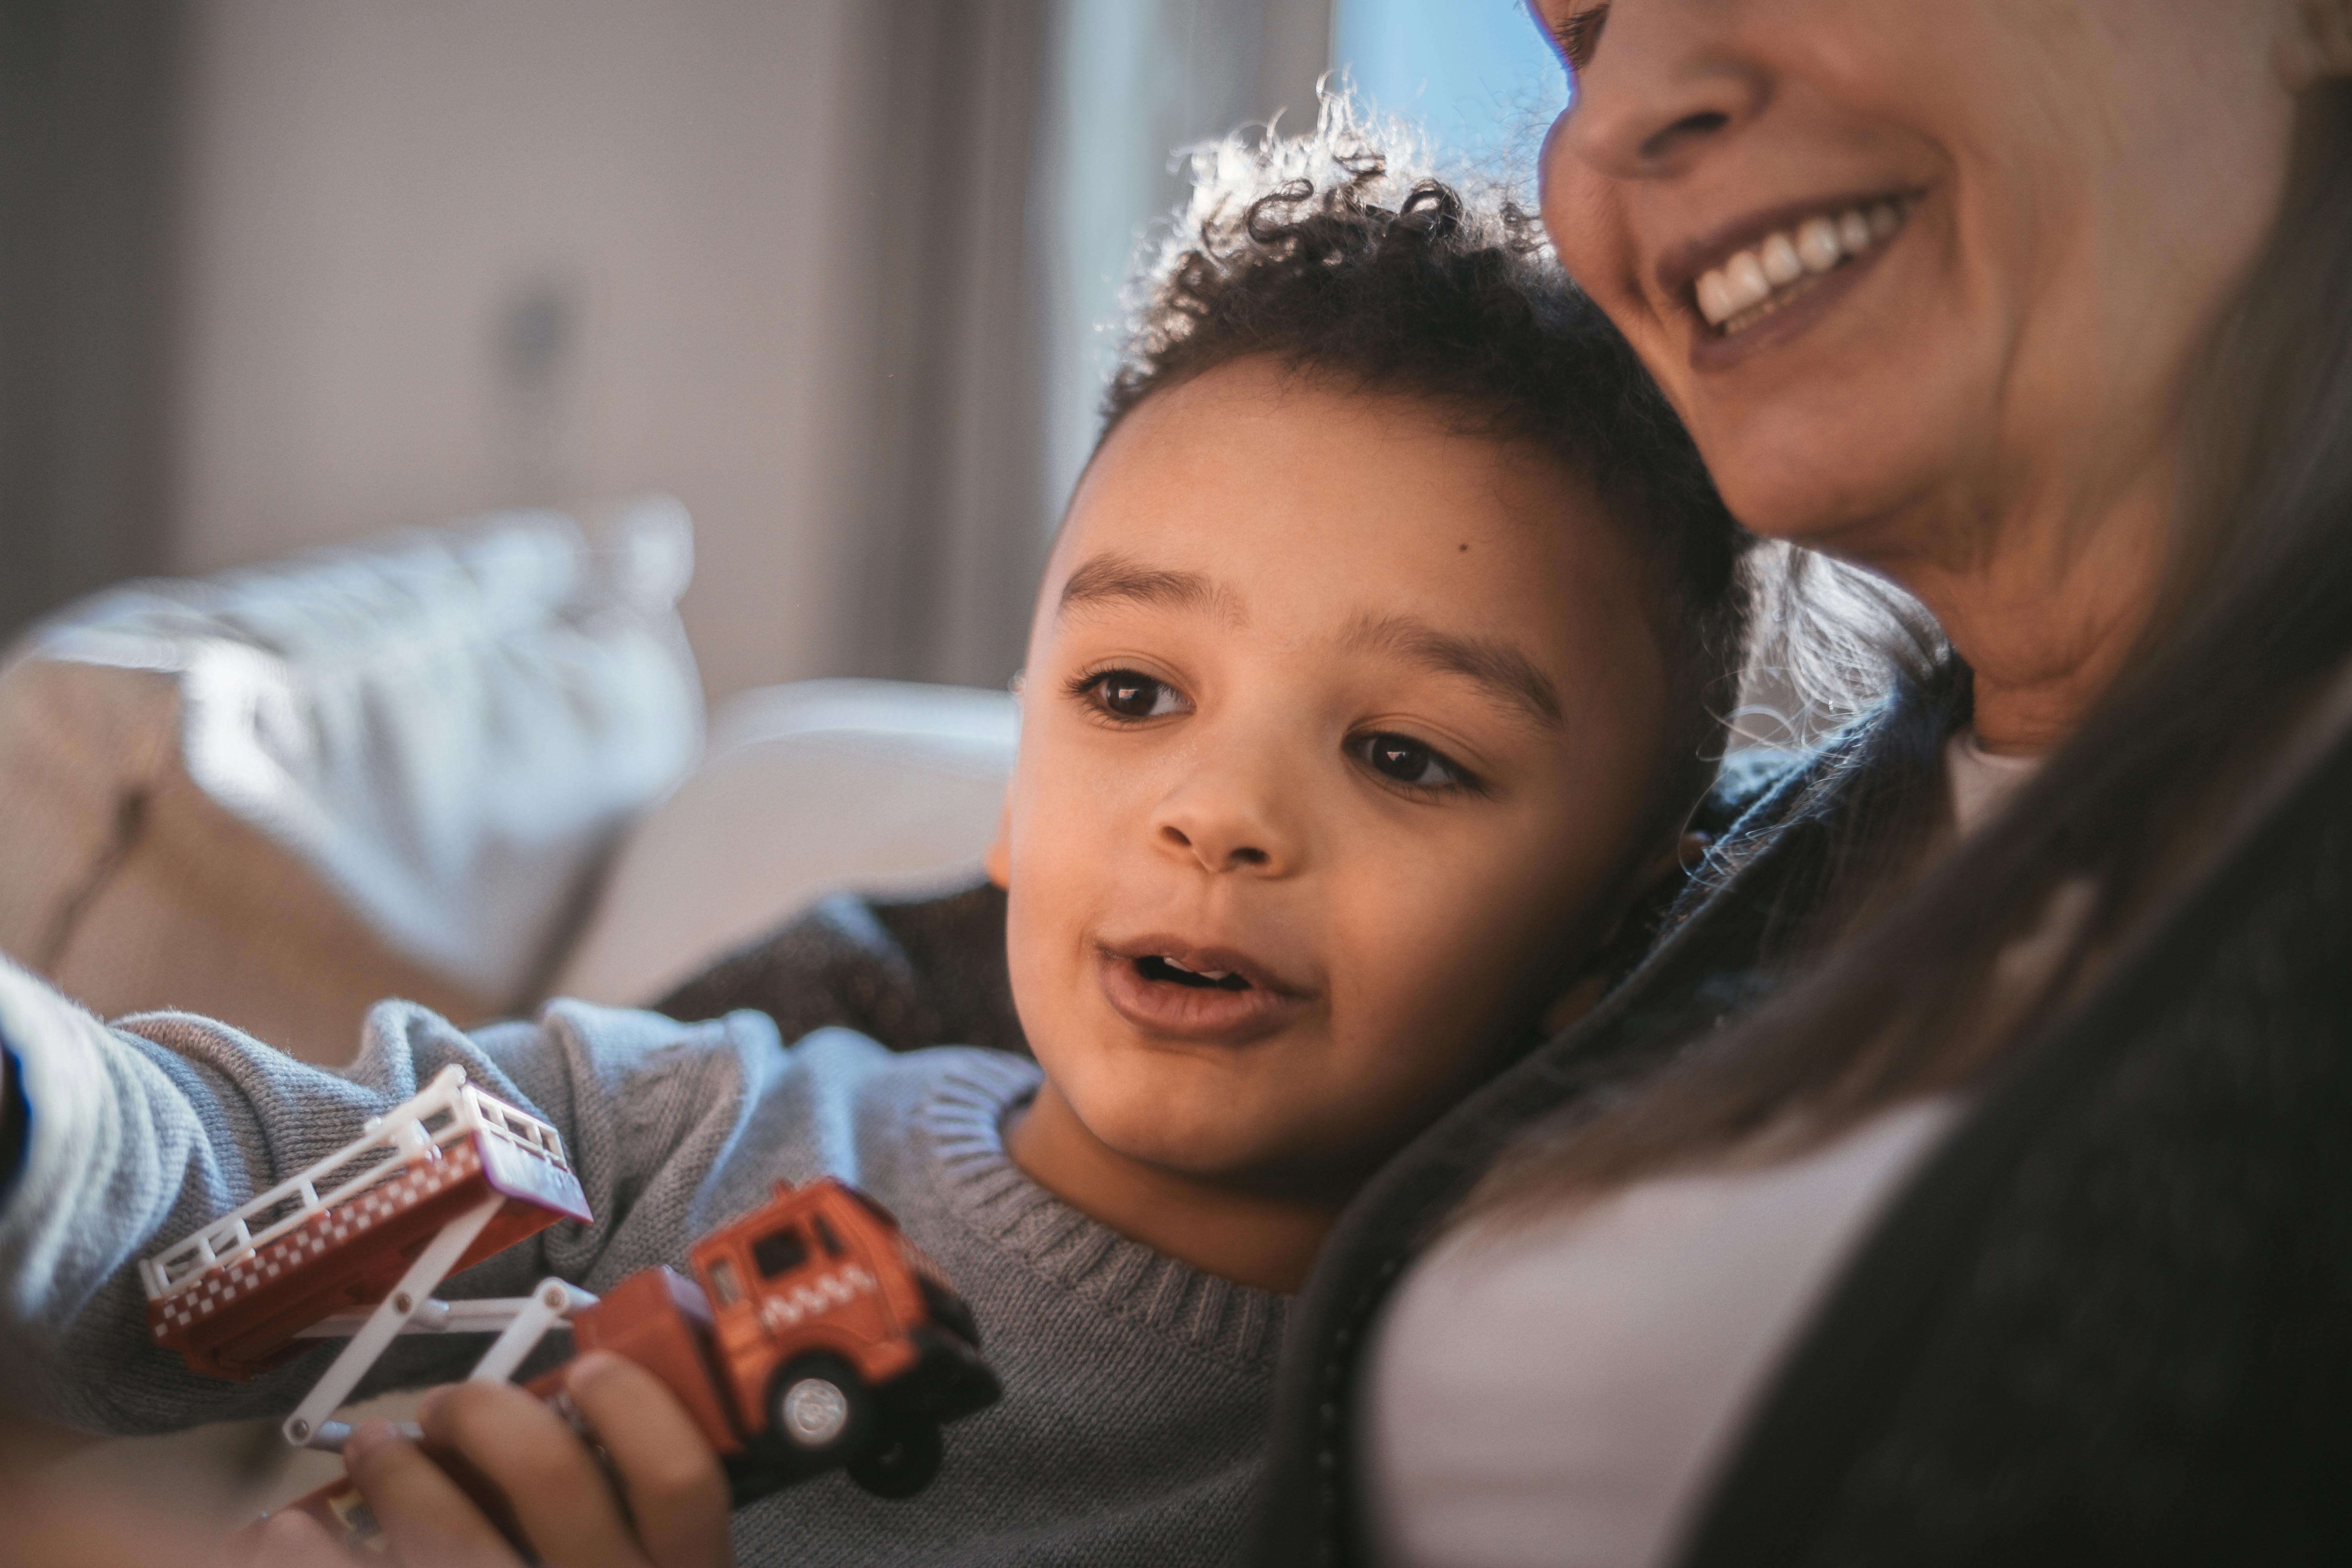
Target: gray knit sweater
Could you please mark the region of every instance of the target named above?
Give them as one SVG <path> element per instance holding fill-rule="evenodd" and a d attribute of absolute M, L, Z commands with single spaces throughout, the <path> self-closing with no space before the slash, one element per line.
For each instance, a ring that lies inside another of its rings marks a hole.
<path fill-rule="evenodd" d="M 826 1029 L 784 1048 L 767 1017 L 746 1012 L 698 1025 L 574 1004 L 551 1005 L 540 1020 L 464 1034 L 420 1007 L 391 1002 L 375 1010 L 357 1063 L 338 1074 L 290 1060 L 220 1025 L 183 1015 L 150 1015 L 103 1026 L 21 973 L 0 964 L 0 1037 L 16 1066 L 29 1112 L 26 1158 L 0 1215 L 0 1371 L 13 1397 L 54 1418 L 98 1431 L 153 1430 L 289 1408 L 322 1363 L 312 1358 L 243 1385 L 196 1377 L 147 1344 L 134 1261 L 338 1146 L 448 1062 L 553 1123 L 566 1139 L 596 1219 L 555 1226 L 451 1281 L 450 1295 L 517 1294 L 550 1272 L 597 1291 L 654 1263 L 682 1264 L 692 1239 L 761 1202 L 773 1181 L 838 1175 L 882 1200 L 971 1303 L 1006 1391 L 1000 1404 L 949 1428 L 945 1472 L 925 1494 L 906 1502 L 875 1499 L 835 1474 L 761 1500 L 736 1515 L 736 1548 L 744 1563 L 1181 1563 L 1217 1561 L 1233 1542 L 1262 1441 L 1284 1300 L 1204 1275 L 1112 1233 L 1039 1188 L 1007 1161 L 999 1122 L 1038 1082 L 1034 1065 L 996 1052 L 950 1047 L 895 1056 L 861 1035 Z M 404 1340 L 382 1383 L 455 1376 L 481 1341 Z"/>

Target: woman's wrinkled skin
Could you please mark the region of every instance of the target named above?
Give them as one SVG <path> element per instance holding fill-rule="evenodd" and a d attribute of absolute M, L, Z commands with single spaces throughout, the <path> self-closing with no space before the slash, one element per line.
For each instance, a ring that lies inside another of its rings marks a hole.
<path fill-rule="evenodd" d="M 1568 268 L 1628 336 L 1683 415 L 1735 514 L 1758 532 L 1831 552 L 1893 579 L 1924 601 L 1976 673 L 1975 724 L 1991 749 L 2036 753 L 2064 736 L 2128 655 L 2158 588 L 2195 367 L 2222 310 L 2256 259 L 2286 188 L 2302 88 L 2342 71 L 2346 5 L 2273 0 L 1538 0 L 1532 9 L 1570 54 L 1577 92 L 1546 142 L 1543 216 Z M 1728 339 L 1706 323 L 1694 304 L 1696 273 L 1807 216 L 1889 197 L 1914 203 L 1903 228 L 1804 300 Z"/>

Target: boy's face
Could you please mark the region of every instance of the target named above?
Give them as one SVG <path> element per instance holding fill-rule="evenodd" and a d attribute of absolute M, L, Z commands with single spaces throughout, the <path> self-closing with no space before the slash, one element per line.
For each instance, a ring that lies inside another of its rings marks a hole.
<path fill-rule="evenodd" d="M 1120 1154 L 1191 1175 L 1307 1193 L 1342 1189 L 1412 1132 L 1480 1068 L 1475 1056 L 1537 960 L 1603 940 L 1659 844 L 1640 842 L 1666 756 L 1670 685 L 1636 556 L 1586 486 L 1529 450 L 1447 430 L 1442 412 L 1419 400 L 1339 389 L 1249 360 L 1150 396 L 1112 436 L 1084 479 L 1048 568 L 1028 649 L 1019 754 L 992 868 L 1008 886 L 1010 974 L 1024 1031 L 1057 1092 L 1092 1136 Z"/>

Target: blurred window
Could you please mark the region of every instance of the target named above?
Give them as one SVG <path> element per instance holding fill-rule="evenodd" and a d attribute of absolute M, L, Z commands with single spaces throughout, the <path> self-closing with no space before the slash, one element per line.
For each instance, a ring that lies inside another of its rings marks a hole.
<path fill-rule="evenodd" d="M 1519 0 L 1337 0 L 1333 31 L 1333 64 L 1349 72 L 1362 95 L 1377 108 L 1423 120 L 1442 149 L 1499 174 L 1530 180 L 1542 132 L 1566 101 L 1568 88 L 1559 58 Z"/>
<path fill-rule="evenodd" d="M 1064 0 L 1056 11 L 1057 100 L 1051 108 L 1041 181 L 1051 222 L 1045 469 L 1049 528 L 1095 439 L 1102 387 L 1112 364 L 1119 289 L 1143 239 L 1165 234 L 1158 225 L 1187 188 L 1171 163 L 1171 148 L 1226 132 L 1280 110 L 1286 131 L 1312 125 L 1312 83 L 1327 68 L 1345 68 L 1374 107 L 1423 120 L 1443 153 L 1518 182 L 1529 179 L 1543 131 L 1567 98 L 1565 75 L 1549 45 L 1518 0 Z"/>
<path fill-rule="evenodd" d="M 1041 172 L 1052 275 L 1044 463 L 1050 529 L 1096 438 L 1102 391 L 1114 362 L 1120 289 L 1143 240 L 1165 235 L 1160 222 L 1189 187 L 1173 165 L 1172 150 L 1280 114 L 1285 129 L 1312 125 L 1314 82 L 1328 66 L 1333 0 L 1061 0 L 1055 11 L 1056 86 Z M 1426 0 L 1447 9 L 1457 0 Z"/>

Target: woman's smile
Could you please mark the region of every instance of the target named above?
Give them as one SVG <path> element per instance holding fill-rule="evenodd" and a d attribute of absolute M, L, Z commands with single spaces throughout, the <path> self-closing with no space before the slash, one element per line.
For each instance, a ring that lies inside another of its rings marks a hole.
<path fill-rule="evenodd" d="M 1688 289 L 1687 299 L 1708 330 L 1700 336 L 1701 346 L 1737 340 L 1791 304 L 1833 283 L 1850 283 L 1899 235 L 1916 202 L 1916 195 L 1899 194 L 1871 199 L 1815 204 L 1801 218 L 1785 218 L 1780 211 L 1739 224 L 1740 238 L 1716 241 L 1696 256 L 1688 249 L 1659 270 L 1669 295 Z M 1762 226 L 1761 236 L 1746 237 Z"/>
<path fill-rule="evenodd" d="M 2012 520 L 2139 504 L 2153 469 L 2137 456 L 2108 466 L 2097 498 L 2054 480 L 2083 450 L 2139 455 L 2168 450 L 2179 409 L 2171 393 L 2279 207 L 2288 122 L 2269 56 L 2242 16 L 2194 46 L 2204 8 L 2171 0 L 2095 0 L 2089 26 L 2066 6 L 1848 0 L 1623 0 L 1609 7 L 1544 5 L 1555 32 L 1580 44 L 1574 98 L 1547 140 L 1542 174 L 1546 223 L 1564 265 L 1625 332 L 1687 423 L 1729 508 L 1753 531 L 1880 563 L 1934 558 L 1960 520 L 1996 512 Z M 2224 110 L 2270 92 L 2261 114 Z M 1909 582 L 1933 610 L 1940 584 Z"/>

